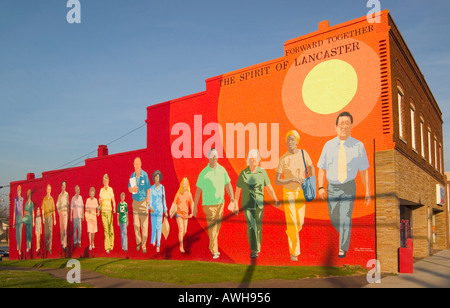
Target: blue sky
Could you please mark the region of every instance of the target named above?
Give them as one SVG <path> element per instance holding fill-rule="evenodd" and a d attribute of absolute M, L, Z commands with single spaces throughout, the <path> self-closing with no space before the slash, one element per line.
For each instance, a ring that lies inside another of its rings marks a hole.
<path fill-rule="evenodd" d="M 67 11 L 66 0 L 1 0 L 0 8 L 0 186 L 24 179 L 29 171 L 40 177 L 42 172 L 59 168 L 86 154 L 93 151 L 90 157 L 96 156 L 97 145 L 108 143 L 145 123 L 147 106 L 205 90 L 205 79 L 282 56 L 285 41 L 317 30 L 318 22 L 326 19 L 333 25 L 367 15 L 367 0 L 327 1 L 286 0 L 276 1 L 258 0 L 222 1 L 208 0 L 161 1 L 145 0 L 81 0 L 81 24 L 69 24 L 66 19 Z M 450 89 L 448 85 L 450 68 L 450 36 L 450 1 L 380 0 L 382 10 L 389 10 L 423 73 L 443 113 L 445 165 L 450 167 Z M 108 146 L 110 154 L 146 148 L 146 129 L 142 128 Z M 10 189 L 1 189 L 0 194 L 8 194 Z"/>

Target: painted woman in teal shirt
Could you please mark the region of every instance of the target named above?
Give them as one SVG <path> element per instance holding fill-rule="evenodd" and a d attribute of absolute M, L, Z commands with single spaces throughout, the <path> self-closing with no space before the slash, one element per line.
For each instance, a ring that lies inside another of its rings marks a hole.
<path fill-rule="evenodd" d="M 150 200 L 149 207 L 151 214 L 151 223 L 152 229 L 151 242 L 154 247 L 156 244 L 156 252 L 160 252 L 160 245 L 162 225 L 163 214 L 167 217 L 168 215 L 165 196 L 165 191 L 164 187 L 160 182 L 162 179 L 162 173 L 157 169 L 153 174 L 153 180 L 155 184 L 151 186 L 150 191 Z"/>

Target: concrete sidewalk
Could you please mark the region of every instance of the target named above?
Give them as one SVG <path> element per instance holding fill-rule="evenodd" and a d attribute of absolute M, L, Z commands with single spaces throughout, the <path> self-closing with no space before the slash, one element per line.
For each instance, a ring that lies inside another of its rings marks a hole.
<path fill-rule="evenodd" d="M 443 250 L 431 256 L 414 263 L 414 272 L 411 274 L 405 274 L 401 273 L 397 275 L 385 277 L 381 279 L 381 283 L 375 283 L 364 286 L 364 288 L 450 288 L 450 250 Z"/>

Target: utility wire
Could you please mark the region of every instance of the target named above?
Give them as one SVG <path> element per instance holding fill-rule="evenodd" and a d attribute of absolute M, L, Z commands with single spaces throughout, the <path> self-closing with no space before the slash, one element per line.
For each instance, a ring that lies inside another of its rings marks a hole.
<path fill-rule="evenodd" d="M 95 149 L 94 151 L 92 151 L 82 156 L 81 156 L 78 158 L 63 165 L 55 169 L 61 169 L 66 166 L 75 162 L 78 162 L 81 159 L 91 154 L 95 153 Z M 79 164 L 77 163 L 74 165 Z"/>
<path fill-rule="evenodd" d="M 84 158 L 96 152 L 98 150 L 94 150 L 67 163 L 55 169 L 57 170 L 63 168 L 69 165 L 72 165 L 69 167 L 73 167 L 82 162 L 79 160 L 83 159 L 84 161 Z M 123 138 L 140 129 L 145 126 L 146 126 L 146 123 L 145 123 L 140 126 L 115 139 L 106 144 L 107 146 Z M 7 188 L 11 186 L 9 185 L 3 185 L 5 186 L 0 186 L 0 189 Z"/>
<path fill-rule="evenodd" d="M 61 166 L 55 169 L 60 169 L 75 162 L 76 162 L 75 164 L 70 166 L 71 167 L 75 166 L 80 163 L 79 160 L 83 159 L 89 155 L 90 155 L 96 152 L 98 150 L 94 150 L 84 155 Z M 145 126 L 146 126 L 146 123 L 145 123 L 140 126 L 130 131 L 124 135 L 117 138 L 110 142 L 106 144 L 107 146 L 123 138 L 140 129 Z"/>
<path fill-rule="evenodd" d="M 145 126 L 146 126 L 146 123 L 145 123 L 140 126 L 136 128 L 122 136 L 106 144 L 107 145 L 109 145 L 127 136 Z"/>

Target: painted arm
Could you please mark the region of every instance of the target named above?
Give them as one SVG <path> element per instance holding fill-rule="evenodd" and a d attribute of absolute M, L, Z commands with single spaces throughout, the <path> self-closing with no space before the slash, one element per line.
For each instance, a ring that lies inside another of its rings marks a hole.
<path fill-rule="evenodd" d="M 231 186 L 231 182 L 230 182 L 224 186 L 230 198 L 230 202 L 229 209 L 230 207 L 236 209 L 232 212 L 237 215 L 239 212 L 237 207 L 236 206 L 235 202 L 236 202 L 234 194 L 232 184 Z M 231 205 L 232 204 L 234 205 Z"/>
<path fill-rule="evenodd" d="M 195 196 L 194 201 L 193 216 L 196 217 L 198 209 L 198 203 L 202 192 L 201 188 L 197 187 L 196 193 Z"/>
<path fill-rule="evenodd" d="M 285 179 L 281 178 L 282 173 L 276 173 L 275 180 L 275 185 L 283 185 L 283 186 L 291 183 L 295 183 L 302 184 L 304 180 L 299 178 L 295 178 Z"/>
<path fill-rule="evenodd" d="M 309 169 L 309 175 L 311 176 L 315 176 L 315 169 L 313 165 L 310 165 L 308 169 Z"/>
<path fill-rule="evenodd" d="M 275 203 L 275 207 L 279 207 L 281 204 L 282 203 L 278 200 L 274 190 L 272 186 L 273 185 L 268 185 L 267 184 L 266 189 L 268 192 L 271 198 L 274 199 Z"/>
<path fill-rule="evenodd" d="M 319 168 L 318 177 L 318 184 L 321 189 L 319 189 L 319 193 L 320 197 L 324 200 L 326 200 L 326 191 L 324 187 L 326 172 L 326 170 Z"/>
<path fill-rule="evenodd" d="M 231 184 L 231 182 L 229 182 L 229 183 L 225 185 L 225 188 L 230 198 L 230 201 L 233 202 L 235 201 L 234 198 L 233 188 Z"/>
<path fill-rule="evenodd" d="M 239 212 L 239 201 L 241 196 L 242 188 L 238 187 L 236 187 L 235 196 L 235 211 L 233 213 L 237 215 Z"/>
<path fill-rule="evenodd" d="M 149 189 L 150 192 L 148 193 L 149 199 L 149 205 L 148 207 L 151 213 L 154 213 L 154 209 L 152 205 L 153 203 L 153 199 L 151 195 L 151 189 Z"/>
<path fill-rule="evenodd" d="M 149 188 L 146 193 L 147 194 L 146 201 L 148 206 L 150 203 L 150 199 L 151 197 L 150 192 L 151 192 L 150 188 Z"/>
<path fill-rule="evenodd" d="M 113 194 L 112 198 L 111 202 L 112 200 L 113 213 L 116 213 L 116 204 L 114 194 Z"/>
<path fill-rule="evenodd" d="M 168 216 L 168 211 L 166 201 L 165 189 L 163 186 L 163 209 L 164 215 L 166 215 L 167 218 Z"/>
<path fill-rule="evenodd" d="M 190 213 L 189 217 L 190 219 L 193 215 L 194 207 L 194 202 L 192 198 L 192 196 L 190 193 L 190 199 L 191 211 L 191 215 Z"/>

